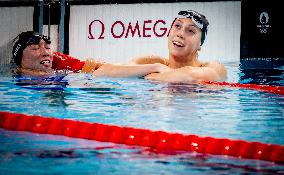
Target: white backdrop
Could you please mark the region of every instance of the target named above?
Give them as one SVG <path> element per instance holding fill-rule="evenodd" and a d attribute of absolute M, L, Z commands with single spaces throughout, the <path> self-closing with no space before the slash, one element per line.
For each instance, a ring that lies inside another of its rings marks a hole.
<path fill-rule="evenodd" d="M 12 53 L 13 39 L 20 33 L 24 31 L 31 30 L 33 29 L 33 17 L 34 7 L 0 7 L 0 38 L 1 38 L 0 43 L 0 64 L 5 64 L 10 63 L 10 61 L 12 57 Z"/>
<path fill-rule="evenodd" d="M 87 58 L 97 58 L 114 63 L 125 63 L 134 57 L 144 55 L 159 55 L 165 57 L 168 55 L 167 44 L 167 35 L 172 22 L 176 15 L 181 10 L 186 10 L 190 9 L 195 10 L 205 15 L 210 23 L 207 37 L 199 55 L 200 59 L 205 60 L 215 59 L 221 61 L 238 61 L 240 58 L 240 44 L 241 22 L 241 1 L 235 1 L 233 2 L 191 2 L 181 3 L 125 4 L 93 5 L 87 5 L 71 6 L 70 13 L 70 19 L 69 48 L 70 54 L 83 60 Z"/>

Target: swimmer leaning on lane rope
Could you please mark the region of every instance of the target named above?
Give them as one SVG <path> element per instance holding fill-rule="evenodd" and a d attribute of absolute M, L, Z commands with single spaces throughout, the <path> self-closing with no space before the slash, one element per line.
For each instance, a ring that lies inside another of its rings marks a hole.
<path fill-rule="evenodd" d="M 169 55 L 168 60 L 158 56 L 153 56 L 139 57 L 133 60 L 132 63 L 137 64 L 147 64 L 160 63 L 166 65 L 173 70 L 165 72 L 157 73 L 152 73 L 144 77 L 150 80 L 155 80 L 169 82 L 183 82 L 202 81 L 206 80 L 215 81 L 220 81 L 225 79 L 227 75 L 226 67 L 220 63 L 216 61 L 203 62 L 198 59 L 198 53 L 201 49 L 201 47 L 205 40 L 207 33 L 209 23 L 204 15 L 192 10 L 185 11 L 180 11 L 174 21 L 168 37 L 168 45 Z"/>

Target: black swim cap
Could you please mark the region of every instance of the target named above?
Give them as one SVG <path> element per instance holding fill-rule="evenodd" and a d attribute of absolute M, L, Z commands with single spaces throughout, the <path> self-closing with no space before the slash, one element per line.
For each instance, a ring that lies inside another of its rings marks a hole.
<path fill-rule="evenodd" d="M 17 66 L 20 66 L 22 61 L 23 51 L 27 46 L 34 44 L 39 44 L 40 40 L 42 39 L 46 42 L 44 43 L 50 44 L 51 42 L 48 36 L 41 35 L 33 31 L 25 31 L 27 32 L 23 32 L 16 37 L 15 40 L 16 40 L 12 51 L 13 59 Z"/>
<path fill-rule="evenodd" d="M 206 35 L 207 35 L 207 32 L 209 23 L 205 16 L 195 11 L 191 10 L 186 10 L 188 11 L 180 11 L 178 14 L 177 18 L 190 18 L 193 22 L 202 32 L 201 41 L 201 46 L 204 43 Z"/>

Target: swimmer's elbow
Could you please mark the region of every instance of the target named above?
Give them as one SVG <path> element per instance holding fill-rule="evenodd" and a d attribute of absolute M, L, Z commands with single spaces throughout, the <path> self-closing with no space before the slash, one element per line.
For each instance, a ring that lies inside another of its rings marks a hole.
<path fill-rule="evenodd" d="M 226 80 L 227 78 L 227 71 L 226 67 L 222 64 L 218 62 L 211 62 L 206 66 L 211 69 L 212 73 L 211 71 L 212 75 L 212 79 L 209 81 L 219 81 Z"/>
<path fill-rule="evenodd" d="M 216 71 L 218 75 L 218 77 L 219 77 L 217 81 L 223 81 L 227 79 L 227 70 L 224 65 L 220 65 L 219 69 Z"/>
<path fill-rule="evenodd" d="M 222 81 L 220 80 L 224 79 L 224 75 L 218 74 L 220 73 L 215 70 L 211 68 L 200 68 L 202 69 L 194 70 L 190 73 L 190 78 L 191 76 L 192 80 L 197 81 Z"/>

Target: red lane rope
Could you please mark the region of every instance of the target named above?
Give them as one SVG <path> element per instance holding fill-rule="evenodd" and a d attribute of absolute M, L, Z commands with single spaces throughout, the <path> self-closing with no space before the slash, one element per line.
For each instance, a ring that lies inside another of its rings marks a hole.
<path fill-rule="evenodd" d="M 263 91 L 276 94 L 284 95 L 284 86 L 275 86 L 265 85 L 249 84 L 233 83 L 224 82 L 220 82 L 204 81 L 206 82 L 202 82 L 205 84 L 221 86 L 233 87 L 240 88 L 251 89 L 256 90 Z"/>
<path fill-rule="evenodd" d="M 141 146 L 150 147 L 158 150 L 179 151 L 195 151 L 199 153 L 205 153 L 217 155 L 225 155 L 250 159 L 264 160 L 284 164 L 284 146 L 273 144 L 266 144 L 258 142 L 250 142 L 242 140 L 235 140 L 224 138 L 202 137 L 195 135 L 188 135 L 176 133 L 170 133 L 162 131 L 153 131 L 146 129 L 142 129 L 104 124 L 83 122 L 73 120 L 52 118 L 5 112 L 0 112 L 0 127 L 10 130 L 26 131 L 44 134 L 64 135 L 70 137 L 94 140 L 106 142 L 111 142 L 121 144 Z"/>

